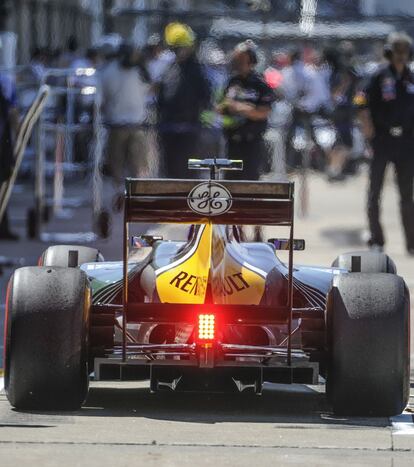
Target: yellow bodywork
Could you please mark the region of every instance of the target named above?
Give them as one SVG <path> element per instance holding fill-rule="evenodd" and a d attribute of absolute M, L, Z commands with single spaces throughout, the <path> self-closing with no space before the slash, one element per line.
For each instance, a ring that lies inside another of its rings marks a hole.
<path fill-rule="evenodd" d="M 160 301 L 164 303 L 203 304 L 206 298 L 207 286 L 210 282 L 214 304 L 259 304 L 265 291 L 266 274 L 245 261 L 246 253 L 241 245 L 234 240 L 229 240 L 225 226 L 207 223 L 199 227 L 192 245 L 183 255 L 168 265 L 156 270 L 156 287 Z"/>

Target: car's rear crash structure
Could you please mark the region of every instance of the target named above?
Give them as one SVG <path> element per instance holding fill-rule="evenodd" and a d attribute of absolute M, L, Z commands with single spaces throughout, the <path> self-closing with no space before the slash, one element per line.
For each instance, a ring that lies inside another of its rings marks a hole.
<path fill-rule="evenodd" d="M 39 266 L 20 268 L 11 278 L 7 293 L 5 365 L 5 385 L 9 402 L 17 408 L 48 409 L 71 409 L 80 407 L 86 398 L 90 373 L 95 379 L 150 380 L 151 391 L 231 391 L 261 393 L 263 382 L 316 384 L 326 378 L 326 391 L 336 413 L 368 415 L 391 415 L 403 412 L 409 397 L 409 294 L 403 279 L 397 276 L 393 262 L 384 254 L 375 252 L 350 253 L 338 257 L 331 268 L 293 266 L 294 247 L 303 248 L 303 242 L 294 241 L 294 185 L 288 181 L 260 182 L 126 179 L 123 262 L 105 262 L 96 249 L 72 246 L 49 247 L 39 260 Z M 188 241 L 167 241 L 159 237 L 130 235 L 130 223 L 160 223 L 191 224 Z M 240 225 L 284 226 L 289 229 L 289 239 L 273 239 L 269 242 L 244 242 Z M 230 163 L 211 159 L 198 165 L 216 168 Z M 277 249 L 288 248 L 287 265 L 278 258 Z M 137 247 L 142 254 L 136 260 Z"/>

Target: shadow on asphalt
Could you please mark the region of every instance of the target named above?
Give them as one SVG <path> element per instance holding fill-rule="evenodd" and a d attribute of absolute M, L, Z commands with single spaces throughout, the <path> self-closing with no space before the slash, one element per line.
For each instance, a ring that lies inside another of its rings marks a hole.
<path fill-rule="evenodd" d="M 321 236 L 329 241 L 337 247 L 345 248 L 348 247 L 366 247 L 366 243 L 363 238 L 363 233 L 362 229 L 356 228 L 349 228 L 340 227 L 336 228 L 325 229 L 321 230 Z"/>
<path fill-rule="evenodd" d="M 67 412 L 67 416 L 118 417 L 145 418 L 158 420 L 207 424 L 224 423 L 271 423 L 284 424 L 284 428 L 295 428 L 299 425 L 311 425 L 319 424 L 344 427 L 389 427 L 389 420 L 385 418 L 374 418 L 338 417 L 333 415 L 324 394 L 306 386 L 294 385 L 290 387 L 281 385 L 273 385 L 265 389 L 262 396 L 258 396 L 243 394 L 221 394 L 167 393 L 150 394 L 149 389 L 144 388 L 100 387 L 92 387 L 85 405 L 79 412 Z M 49 416 L 57 415 L 64 416 L 63 412 L 48 412 Z"/>

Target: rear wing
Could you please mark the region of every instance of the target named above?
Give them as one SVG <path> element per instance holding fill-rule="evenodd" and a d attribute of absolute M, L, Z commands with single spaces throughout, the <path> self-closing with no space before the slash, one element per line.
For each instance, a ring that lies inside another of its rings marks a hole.
<path fill-rule="evenodd" d="M 219 224 L 264 225 L 292 225 L 293 217 L 294 183 L 284 180 L 280 180 L 272 182 L 252 181 L 233 181 L 166 179 L 144 179 L 126 178 L 125 208 L 125 222 L 156 223 L 204 223 L 209 221 Z"/>

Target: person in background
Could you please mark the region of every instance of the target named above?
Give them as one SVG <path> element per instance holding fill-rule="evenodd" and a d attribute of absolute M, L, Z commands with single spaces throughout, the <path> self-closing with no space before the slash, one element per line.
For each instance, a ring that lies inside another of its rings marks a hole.
<path fill-rule="evenodd" d="M 99 71 L 103 70 L 109 66 L 111 66 L 113 62 L 117 60 L 119 52 L 120 47 L 123 41 L 120 35 L 116 34 L 109 34 L 101 37 L 94 46 L 98 52 L 101 60 L 100 59 Z"/>
<path fill-rule="evenodd" d="M 228 80 L 228 72 L 225 52 L 212 40 L 205 40 L 200 46 L 199 54 L 200 61 L 205 71 L 206 77 L 210 84 L 213 100 L 215 101 L 222 97 L 224 91 Z"/>
<path fill-rule="evenodd" d="M 159 83 L 163 75 L 168 67 L 174 62 L 175 58 L 174 54 L 171 50 L 163 48 L 162 40 L 159 34 L 152 34 L 148 39 L 146 46 L 146 54 L 147 58 L 146 66 L 151 79 L 151 83 Z"/>
<path fill-rule="evenodd" d="M 288 61 L 286 54 L 282 52 L 275 52 L 272 54 L 272 58 L 271 62 L 264 72 L 264 77 L 266 82 L 271 88 L 275 90 L 281 87 L 283 82 L 283 75 L 282 71 L 284 67 L 288 65 L 287 61 Z"/>
<path fill-rule="evenodd" d="M 263 137 L 271 110 L 271 106 L 275 98 L 274 92 L 266 83 L 263 77 L 254 70 L 257 64 L 256 45 L 250 40 L 246 40 L 235 47 L 231 57 L 231 66 L 233 73 L 227 84 L 222 102 L 217 106 L 217 111 L 226 118 L 225 131 L 227 150 L 227 158 L 232 159 L 243 159 L 244 170 L 240 172 L 228 172 L 228 178 L 237 179 L 258 180 L 263 172 L 266 164 L 266 151 Z"/>
<path fill-rule="evenodd" d="M 17 108 L 17 102 L 15 85 L 12 79 L 8 74 L 0 73 L 0 184 L 8 180 L 11 175 L 14 163 L 13 146 L 13 139 L 17 132 L 19 124 L 19 116 Z M 0 240 L 17 241 L 19 238 L 17 234 L 10 230 L 8 214 L 6 211 L 0 224 Z"/>
<path fill-rule="evenodd" d="M 68 39 L 66 45 L 66 49 L 62 54 L 60 58 L 60 64 L 59 62 L 60 67 L 65 68 L 75 68 L 79 67 L 78 61 L 82 59 L 81 55 L 79 51 L 79 44 L 77 39 L 74 35 L 70 35 Z"/>
<path fill-rule="evenodd" d="M 148 163 L 147 137 L 143 126 L 146 121 L 146 108 L 150 86 L 148 74 L 143 64 L 142 53 L 131 45 L 124 43 L 120 48 L 118 59 L 114 61 L 101 72 L 100 77 L 103 119 L 108 129 L 108 140 L 106 154 L 106 167 L 116 187 L 119 191 L 115 201 L 115 206 L 119 209 L 118 202 L 125 176 L 136 177 L 147 175 Z"/>
<path fill-rule="evenodd" d="M 264 78 L 269 87 L 272 88 L 275 94 L 275 100 L 272 105 L 272 109 L 268 121 L 268 128 L 265 134 L 266 147 L 269 149 L 271 156 L 271 171 L 273 175 L 286 175 L 285 144 L 285 132 L 280 130 L 281 127 L 285 127 L 291 116 L 291 105 L 284 99 L 282 90 L 283 80 L 283 69 L 289 65 L 289 59 L 286 53 L 282 51 L 273 51 L 271 61 L 264 72 Z"/>
<path fill-rule="evenodd" d="M 212 103 L 217 103 L 221 101 L 228 81 L 228 70 L 226 57 L 224 52 L 214 41 L 207 39 L 200 46 L 198 55 L 211 90 Z M 214 156 L 222 156 L 225 152 L 225 144 L 223 134 L 223 118 L 216 112 L 214 107 L 203 111 L 201 115 L 202 128 L 200 136 L 200 140 L 198 156 L 202 158 L 208 158 Z"/>
<path fill-rule="evenodd" d="M 34 80 L 38 83 L 40 83 L 44 75 L 47 66 L 48 56 L 46 48 L 40 48 L 36 47 L 32 52 L 30 64 L 30 70 L 33 76 Z"/>
<path fill-rule="evenodd" d="M 85 57 L 72 63 L 73 69 L 76 70 L 75 75 L 71 80 L 71 84 L 78 90 L 75 96 L 75 122 L 82 124 L 91 124 L 82 131 L 74 133 L 74 143 L 77 149 L 74 153 L 74 161 L 82 163 L 86 163 L 91 152 L 91 143 L 93 140 L 93 131 L 92 126 L 96 117 L 96 108 L 98 81 L 99 83 L 98 71 L 102 63 L 102 57 L 98 49 L 96 47 L 87 49 Z"/>
<path fill-rule="evenodd" d="M 153 34 L 148 38 L 145 49 L 145 62 L 150 78 L 151 84 L 150 93 L 148 94 L 147 111 L 148 128 L 147 130 L 148 146 L 150 165 L 150 175 L 155 177 L 159 175 L 160 169 L 160 154 L 157 127 L 157 95 L 162 77 L 165 72 L 175 59 L 175 55 L 171 50 L 167 49 L 163 46 L 162 40 L 159 34 Z"/>
<path fill-rule="evenodd" d="M 241 159 L 243 163 L 243 171 L 228 172 L 225 178 L 236 180 L 259 180 L 261 175 L 267 171 L 268 157 L 264 140 L 264 135 L 275 96 L 273 91 L 264 80 L 263 76 L 255 71 L 257 63 L 257 48 L 254 42 L 249 39 L 236 46 L 231 55 L 231 62 L 232 74 L 225 89 L 222 102 L 217 106 L 217 111 L 223 115 L 226 144 L 226 154 L 229 159 Z M 254 226 L 254 241 L 262 241 L 262 234 L 260 226 Z M 239 234 L 241 239 L 246 240 L 245 230 L 240 228 Z"/>
<path fill-rule="evenodd" d="M 158 130 L 162 160 L 165 176 L 172 178 L 191 178 L 197 176 L 194 172 L 188 170 L 188 159 L 197 155 L 201 124 L 200 119 L 202 111 L 211 106 L 210 99 L 211 94 L 209 84 L 195 53 L 195 34 L 189 26 L 179 23 L 170 23 L 165 30 L 165 42 L 175 53 L 175 59 L 166 69 L 158 85 L 157 114 L 158 112 Z"/>
<path fill-rule="evenodd" d="M 324 115 L 330 106 L 329 89 L 319 66 L 317 53 L 313 53 L 314 64 L 305 64 L 301 51 L 297 49 L 293 49 L 290 53 L 290 65 L 282 69 L 283 79 L 280 89 L 286 100 L 291 105 L 292 111 L 292 117 L 286 135 L 285 143 L 286 163 L 289 168 L 301 167 L 304 161 L 302 160 L 303 154 L 294 147 L 293 140 L 297 128 L 303 128 L 311 139 L 320 152 L 324 152 L 319 146 L 316 137 L 312 119 L 316 115 Z"/>
<path fill-rule="evenodd" d="M 396 173 L 396 179 L 400 195 L 400 207 L 405 236 L 406 248 L 409 255 L 414 255 L 414 213 L 413 192 L 414 170 L 414 76 L 408 65 L 412 56 L 412 40 L 406 33 L 393 33 L 388 37 L 384 52 L 388 63 L 377 71 L 373 76 L 364 91 L 355 96 L 354 102 L 360 108 L 359 117 L 363 133 L 366 139 L 371 143 L 373 154 L 370 168 L 368 198 L 368 217 L 370 233 L 369 246 L 374 249 L 382 250 L 385 243 L 385 239 L 379 216 L 379 207 L 385 172 L 388 163 L 393 162 Z"/>
<path fill-rule="evenodd" d="M 341 53 L 341 49 L 333 48 L 329 48 L 324 51 L 324 57 L 327 65 L 328 79 L 332 104 L 332 120 L 336 131 L 337 137 L 336 141 L 330 153 L 329 152 L 327 171 L 328 179 L 332 181 L 345 179 L 345 167 L 350 158 L 353 146 L 353 137 L 352 132 L 353 128 L 354 112 L 353 97 L 355 94 L 359 78 L 352 64 L 351 56 L 352 50 L 348 44 L 345 55 Z"/>

